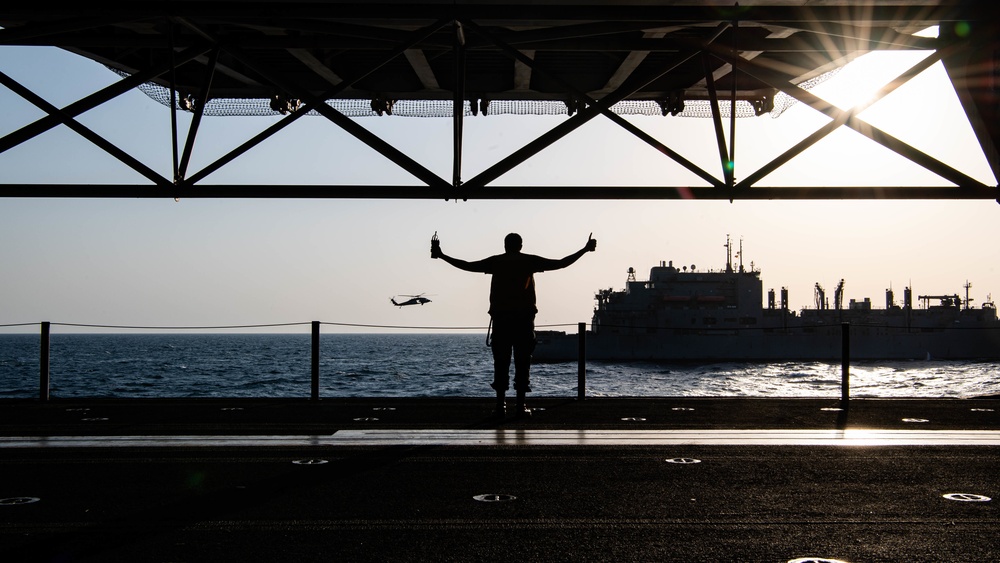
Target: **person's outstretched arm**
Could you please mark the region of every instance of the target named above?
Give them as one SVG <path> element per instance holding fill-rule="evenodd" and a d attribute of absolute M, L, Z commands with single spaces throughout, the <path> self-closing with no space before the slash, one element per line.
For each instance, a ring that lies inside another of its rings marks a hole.
<path fill-rule="evenodd" d="M 592 252 L 596 250 L 597 241 L 591 236 L 584 247 L 576 252 L 561 259 L 556 260 L 548 259 L 544 264 L 543 271 L 548 271 L 566 268 L 574 263 L 587 252 Z"/>
<path fill-rule="evenodd" d="M 475 262 L 470 262 L 449 256 L 443 253 L 439 246 L 432 250 L 431 257 L 435 259 L 440 259 L 453 266 L 459 269 L 466 271 L 478 273 L 486 273 L 485 266 L 482 260 Z"/>

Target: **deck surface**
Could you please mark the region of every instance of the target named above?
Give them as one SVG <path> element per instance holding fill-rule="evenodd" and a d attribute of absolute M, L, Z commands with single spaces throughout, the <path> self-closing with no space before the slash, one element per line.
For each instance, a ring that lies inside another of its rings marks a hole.
<path fill-rule="evenodd" d="M 1000 559 L 1000 462 L 1000 399 L 940 400 L 853 400 L 845 411 L 835 399 L 537 399 L 531 420 L 491 421 L 492 400 L 468 398 L 415 398 L 407 399 L 264 400 L 0 401 L 0 538 L 11 561 L 500 561 L 908 561 L 979 561 Z"/>

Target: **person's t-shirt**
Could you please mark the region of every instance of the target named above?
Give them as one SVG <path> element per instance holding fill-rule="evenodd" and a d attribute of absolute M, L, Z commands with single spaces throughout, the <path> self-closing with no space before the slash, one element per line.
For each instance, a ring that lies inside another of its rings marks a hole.
<path fill-rule="evenodd" d="M 545 271 L 549 260 L 538 256 L 520 253 L 506 253 L 489 257 L 482 261 L 483 271 L 492 275 L 489 313 L 493 315 L 516 314 L 535 314 L 537 310 L 534 278 L 533 273 Z"/>

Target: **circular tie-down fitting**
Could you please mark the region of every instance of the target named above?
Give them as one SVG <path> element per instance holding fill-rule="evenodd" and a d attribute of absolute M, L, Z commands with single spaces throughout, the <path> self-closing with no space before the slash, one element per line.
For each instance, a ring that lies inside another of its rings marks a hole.
<path fill-rule="evenodd" d="M 666 463 L 677 464 L 696 464 L 701 463 L 701 460 L 692 458 L 671 458 L 665 460 Z"/>
<path fill-rule="evenodd" d="M 94 422 L 109 421 L 109 418 L 105 417 L 88 417 L 86 418 L 82 418 L 81 421 L 90 422 Z"/>
<path fill-rule="evenodd" d="M 821 411 L 834 412 L 841 412 L 845 409 L 838 407 L 825 407 L 820 409 Z"/>
<path fill-rule="evenodd" d="M 905 423 L 926 423 L 930 421 L 928 419 L 916 418 L 904 418 L 900 420 Z"/>
<path fill-rule="evenodd" d="M 328 460 L 322 459 L 303 459 L 301 460 L 296 460 L 292 461 L 293 464 L 300 465 L 323 465 L 329 463 Z"/>
<path fill-rule="evenodd" d="M 849 563 L 843 560 L 827 558 L 819 557 L 804 557 L 793 559 L 788 561 L 788 563 Z"/>
<path fill-rule="evenodd" d="M 991 502 L 991 498 L 983 495 L 967 493 L 950 493 L 942 495 L 944 499 L 955 501 L 962 502 Z"/>
<path fill-rule="evenodd" d="M 15 506 L 35 503 L 40 501 L 41 499 L 37 497 L 12 497 L 0 499 L 0 506 Z"/>
<path fill-rule="evenodd" d="M 375 411 L 394 411 L 397 409 L 394 407 L 373 407 L 372 410 Z"/>
<path fill-rule="evenodd" d="M 694 408 L 686 407 L 674 407 L 670 409 L 673 411 L 692 411 L 696 410 Z"/>
<path fill-rule="evenodd" d="M 623 417 L 619 420 L 629 422 L 645 422 L 647 418 L 641 417 Z"/>
<path fill-rule="evenodd" d="M 360 422 L 374 422 L 379 420 L 378 418 L 372 417 L 360 417 L 356 418 L 353 418 L 353 421 Z"/>
<path fill-rule="evenodd" d="M 495 494 L 486 494 L 476 495 L 472 498 L 479 502 L 491 503 L 506 502 L 516 500 L 516 496 L 508 494 Z"/>
<path fill-rule="evenodd" d="M 972 412 L 995 412 L 995 410 L 991 408 L 973 408 L 969 410 Z"/>

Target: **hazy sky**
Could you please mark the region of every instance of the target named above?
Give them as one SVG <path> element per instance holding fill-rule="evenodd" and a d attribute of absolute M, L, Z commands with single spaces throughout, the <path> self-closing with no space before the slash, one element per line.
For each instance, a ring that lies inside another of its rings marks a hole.
<path fill-rule="evenodd" d="M 743 243 L 745 265 L 760 268 L 765 289 L 788 287 L 793 309 L 811 306 L 816 281 L 831 291 L 840 279 L 846 279 L 845 300 L 869 298 L 881 308 L 885 289 L 912 286 L 916 295 L 962 293 L 968 279 L 975 307 L 1000 290 L 997 240 L 1000 208 L 994 201 L 821 201 L 815 202 L 585 201 L 263 200 L 0 199 L 0 324 L 51 322 L 139 326 L 209 326 L 307 322 L 311 321 L 416 327 L 486 327 L 489 276 L 463 272 L 429 258 L 429 237 L 437 230 L 446 253 L 471 260 L 502 252 L 502 238 L 512 230 L 524 236 L 524 251 L 557 259 L 582 247 L 592 231 L 599 248 L 568 269 L 538 275 L 539 325 L 589 322 L 597 289 L 623 287 L 630 266 L 643 278 L 661 260 L 704 269 L 724 268 L 726 234 Z M 321 117 L 307 116 L 207 179 L 207 183 L 414 184 L 416 180 Z M 559 185 L 704 185 L 699 179 L 600 117 L 499 179 L 496 184 Z M 863 114 L 863 118 L 986 184 L 996 185 L 940 63 Z M 943 180 L 850 131 L 842 129 L 758 185 L 950 185 Z M 146 183 L 144 179 L 62 126 L 0 156 L 1 182 Z M 80 120 L 165 176 L 170 177 L 170 111 L 136 91 L 83 115 Z M 117 79 L 109 70 L 86 59 L 52 49 L 2 47 L 0 69 L 58 106 L 70 103 Z M 737 122 L 737 178 L 749 173 L 828 121 L 800 103 L 780 117 L 745 118 Z M 470 178 L 566 117 L 482 116 L 466 119 L 464 178 Z M 383 117 L 358 120 L 445 179 L 452 177 L 450 119 Z M 719 166 L 711 120 L 635 116 L 629 120 L 713 173 Z M 270 117 L 205 117 L 190 170 L 195 171 L 277 120 Z M 861 59 L 813 91 L 841 104 L 861 89 L 866 65 L 885 68 L 884 81 L 924 55 L 896 53 Z M 0 134 L 7 134 L 43 115 L 31 105 L 0 86 Z M 390 305 L 390 296 L 427 293 L 433 303 L 400 309 Z M 376 330 L 325 326 L 324 332 Z M 38 327 L 16 327 L 1 332 L 35 332 Z"/>

